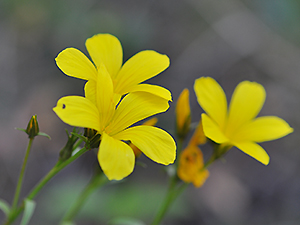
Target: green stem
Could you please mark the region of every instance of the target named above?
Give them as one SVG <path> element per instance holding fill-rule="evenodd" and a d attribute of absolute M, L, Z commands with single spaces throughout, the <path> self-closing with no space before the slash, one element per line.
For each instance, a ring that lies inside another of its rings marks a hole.
<path fill-rule="evenodd" d="M 169 187 L 168 192 L 162 204 L 151 225 L 159 225 L 162 220 L 172 204 L 179 195 L 186 189 L 189 184 L 190 183 L 182 183 L 178 186 L 177 187 L 175 182 L 172 182 Z"/>
<path fill-rule="evenodd" d="M 62 163 L 56 164 L 49 172 L 35 187 L 29 194 L 26 198 L 30 200 L 32 200 L 45 185 L 45 184 L 59 172 L 69 164 L 75 160 L 87 151 L 89 150 L 85 148 L 83 148 L 74 155 Z M 24 208 L 24 203 L 22 203 L 19 207 L 11 211 L 11 213 L 7 220 L 4 224 L 7 225 L 11 224 L 18 216 L 22 211 Z"/>
<path fill-rule="evenodd" d="M 91 194 L 98 188 L 102 186 L 108 182 L 108 180 L 104 174 L 99 175 L 94 177 L 85 188 L 81 193 L 72 207 L 68 210 L 63 219 L 61 224 L 63 224 L 67 222 L 72 222 L 72 221 L 86 201 Z"/>
<path fill-rule="evenodd" d="M 228 152 L 228 150 L 232 148 L 232 146 L 230 145 L 217 145 L 215 149 L 214 148 L 214 152 L 210 158 L 205 164 L 203 168 L 203 170 L 207 168 L 209 166 L 215 161 L 222 157 L 222 156 Z"/>
<path fill-rule="evenodd" d="M 23 164 L 20 173 L 19 178 L 16 189 L 14 197 L 12 206 L 12 210 L 14 210 L 17 206 L 19 199 L 20 193 L 22 186 L 24 175 L 25 172 L 28 159 L 28 158 L 32 144 L 34 138 L 30 138 L 29 141 L 25 155 L 23 162 Z"/>
<path fill-rule="evenodd" d="M 84 141 L 81 139 L 79 139 L 75 145 L 74 144 L 73 151 L 78 147 L 79 147 L 79 145 Z"/>
<path fill-rule="evenodd" d="M 179 180 L 178 179 L 176 171 L 177 171 L 178 164 L 178 160 L 176 158 L 176 160 L 172 166 L 176 167 L 175 168 L 175 175 L 174 173 L 171 177 L 169 186 L 168 191 L 162 204 L 151 225 L 158 225 L 164 217 L 170 207 L 174 201 L 182 192 L 188 185 L 189 184 L 184 183 L 179 184 L 181 185 L 177 185 Z M 183 139 L 179 138 L 177 142 L 177 155 L 179 155 L 182 149 Z"/>

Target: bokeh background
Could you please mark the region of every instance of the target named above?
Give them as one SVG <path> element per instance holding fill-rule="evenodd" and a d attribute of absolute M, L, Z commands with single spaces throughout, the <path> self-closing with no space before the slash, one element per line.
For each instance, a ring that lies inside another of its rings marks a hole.
<path fill-rule="evenodd" d="M 50 0 L 0 0 L 0 197 L 11 203 L 28 139 L 25 134 L 14 129 L 18 127 L 25 128 L 31 116 L 37 114 L 41 131 L 48 133 L 52 138 L 37 137 L 34 143 L 25 177 L 24 187 L 21 195 L 25 196 L 38 181 L 53 167 L 66 140 L 65 129 L 73 129 L 60 121 L 52 110 L 59 98 L 65 95 L 83 95 L 83 81 L 65 76 L 56 66 L 54 59 L 60 51 L 67 47 L 73 46 L 86 53 L 85 40 L 97 33 L 110 33 L 120 38 L 124 51 L 124 61 L 140 50 L 152 49 L 168 55 L 171 60 L 171 68 L 147 82 L 161 85 L 171 90 L 174 100 L 169 111 L 158 116 L 160 126 L 174 134 L 174 106 L 180 92 L 185 88 L 189 88 L 193 122 L 198 122 L 202 110 L 197 103 L 193 90 L 194 80 L 202 76 L 213 76 L 224 88 L 229 98 L 239 81 L 249 80 L 261 83 L 267 91 L 267 100 L 260 115 L 276 115 L 284 119 L 295 129 L 294 133 L 282 139 L 262 144 L 272 158 L 270 164 L 266 167 L 233 147 L 224 160 L 214 163 L 209 169 L 211 175 L 203 187 L 198 190 L 191 185 L 175 203 L 164 220 L 165 225 L 197 224 L 206 225 L 254 225 L 300 225 L 300 151 L 299 146 L 300 100 L 300 0 L 152 0 Z M 142 156 L 147 168 L 137 166 L 133 174 L 120 183 L 109 185 L 94 193 L 75 219 L 78 225 L 108 224 L 112 219 L 123 217 L 136 218 L 148 224 L 158 208 L 167 187 L 167 177 L 162 167 Z M 37 208 L 30 224 L 45 225 L 58 224 L 64 213 L 91 177 L 97 163 L 95 153 L 91 150 L 55 177 L 36 197 Z M 208 157 L 212 149 L 204 148 L 204 155 Z M 4 220 L 4 214 L 0 211 L 0 221 Z"/>

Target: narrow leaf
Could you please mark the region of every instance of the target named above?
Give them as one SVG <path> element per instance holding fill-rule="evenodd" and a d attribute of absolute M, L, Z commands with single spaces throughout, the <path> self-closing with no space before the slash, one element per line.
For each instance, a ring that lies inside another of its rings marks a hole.
<path fill-rule="evenodd" d="M 29 224 L 29 222 L 32 216 L 35 209 L 36 204 L 33 200 L 25 199 L 24 202 L 25 205 L 24 212 L 21 223 L 20 225 L 25 225 Z"/>
<path fill-rule="evenodd" d="M 6 216 L 8 215 L 10 211 L 10 207 L 8 203 L 2 199 L 0 199 L 0 209 L 4 212 Z"/>
<path fill-rule="evenodd" d="M 42 132 L 40 132 L 39 131 L 38 136 L 44 136 L 50 139 L 51 141 L 51 137 L 47 134 Z"/>
<path fill-rule="evenodd" d="M 136 219 L 130 218 L 124 218 L 120 217 L 122 218 L 116 218 L 108 222 L 110 223 L 107 224 L 112 225 L 144 225 L 146 224 L 141 221 Z"/>
<path fill-rule="evenodd" d="M 85 142 L 89 141 L 88 140 L 87 138 L 79 134 L 72 132 L 70 133 L 75 136 L 76 137 L 77 137 Z"/>

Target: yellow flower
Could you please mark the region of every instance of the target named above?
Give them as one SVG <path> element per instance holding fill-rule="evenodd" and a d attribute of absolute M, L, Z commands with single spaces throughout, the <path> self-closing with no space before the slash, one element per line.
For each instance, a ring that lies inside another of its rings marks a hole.
<path fill-rule="evenodd" d="M 167 165 L 174 162 L 176 146 L 172 137 L 166 132 L 156 127 L 144 125 L 131 127 L 131 125 L 141 120 L 158 113 L 166 111 L 169 107 L 168 102 L 164 99 L 146 92 L 134 92 L 127 95 L 117 104 L 114 99 L 113 84 L 111 77 L 103 64 L 101 64 L 98 69 L 96 85 L 96 94 L 94 89 L 85 88 L 86 97 L 95 94 L 95 103 L 88 98 L 77 96 L 66 96 L 58 100 L 57 106 L 53 108 L 54 112 L 59 116 L 62 121 L 72 126 L 89 128 L 97 130 L 101 136 L 101 141 L 98 153 L 98 160 L 101 167 L 104 172 L 109 179 L 119 180 L 127 176 L 133 171 L 135 162 L 135 156 L 131 147 L 123 141 L 129 141 L 137 147 L 148 157 L 154 161 L 161 164 Z"/>
<path fill-rule="evenodd" d="M 177 171 L 178 177 L 182 180 L 187 183 L 193 182 L 194 186 L 197 187 L 201 187 L 209 176 L 209 173 L 207 169 L 204 169 L 203 155 L 200 149 L 196 146 L 192 144 L 189 144 L 187 148 L 184 149 L 180 155 L 179 160 L 179 166 Z"/>
<path fill-rule="evenodd" d="M 202 114 L 203 129 L 206 136 L 215 142 L 221 144 L 225 144 L 229 146 L 235 146 L 240 150 L 266 165 L 269 163 L 269 157 L 265 150 L 259 145 L 256 143 L 278 139 L 294 131 L 284 120 L 275 116 L 266 116 L 255 118 L 260 111 L 264 103 L 266 94 L 263 86 L 255 82 L 245 81 L 241 82 L 236 88 L 232 96 L 231 102 L 228 111 L 227 108 L 227 102 L 225 94 L 221 87 L 213 78 L 207 77 L 201 77 L 195 81 L 194 87 L 197 97 L 199 103 L 206 113 Z"/>
<path fill-rule="evenodd" d="M 114 92 L 119 95 L 117 98 L 114 97 L 116 101 L 123 95 L 127 93 L 141 91 L 151 93 L 167 100 L 172 100 L 170 91 L 160 86 L 140 83 L 157 75 L 169 67 L 170 62 L 169 57 L 152 50 L 145 50 L 138 53 L 133 56 L 122 66 L 123 60 L 123 51 L 120 41 L 115 36 L 108 34 L 97 34 L 90 38 L 88 38 L 85 44 L 88 52 L 92 60 L 92 63 L 80 50 L 73 48 L 67 48 L 58 54 L 59 55 L 55 59 L 58 67 L 67 75 L 89 81 L 85 84 L 91 89 L 96 89 L 97 74 L 99 73 L 99 68 L 103 63 L 112 79 L 114 87 Z"/>
<path fill-rule="evenodd" d="M 180 138 L 184 138 L 188 132 L 190 127 L 191 119 L 191 113 L 189 101 L 189 91 L 188 89 L 184 89 L 180 95 L 177 101 L 176 108 L 176 120 L 177 132 Z"/>

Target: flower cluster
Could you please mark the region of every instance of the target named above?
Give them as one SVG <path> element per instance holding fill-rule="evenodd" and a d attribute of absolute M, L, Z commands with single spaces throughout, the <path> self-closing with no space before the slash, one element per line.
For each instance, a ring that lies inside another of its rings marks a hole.
<path fill-rule="evenodd" d="M 123 53 L 121 43 L 115 36 L 108 34 L 98 34 L 86 40 L 86 47 L 91 60 L 79 50 L 74 48 L 68 48 L 59 53 L 55 60 L 58 66 L 66 75 L 87 81 L 84 87 L 84 96 L 66 96 L 58 100 L 57 106 L 52 109 L 67 124 L 92 130 L 95 135 L 92 140 L 99 145 L 98 160 L 103 171 L 110 180 L 120 180 L 132 173 L 136 159 L 142 152 L 154 161 L 161 164 L 166 165 L 173 163 L 176 155 L 176 144 L 172 137 L 165 131 L 153 126 L 157 122 L 154 121 L 137 126 L 132 126 L 138 122 L 159 113 L 165 112 L 169 107 L 169 101 L 173 101 L 170 91 L 163 87 L 141 83 L 157 75 L 169 67 L 170 61 L 167 56 L 152 50 L 144 50 L 134 55 L 123 64 Z M 202 116 L 195 132 L 185 149 L 181 152 L 177 172 L 180 179 L 186 182 L 192 182 L 198 187 L 202 185 L 208 176 L 207 166 L 217 159 L 223 156 L 231 147 L 235 146 L 240 150 L 266 165 L 269 163 L 269 156 L 263 148 L 257 143 L 276 139 L 291 133 L 293 129 L 283 120 L 274 116 L 267 116 L 256 118 L 264 103 L 266 94 L 263 86 L 255 82 L 245 81 L 240 83 L 235 89 L 228 110 L 226 96 L 222 88 L 212 77 L 202 77 L 195 80 L 194 89 L 198 102 L 205 112 Z M 191 114 L 188 89 L 184 89 L 177 102 L 176 111 L 176 126 L 178 141 L 182 142 L 188 135 L 191 125 Z M 205 163 L 199 145 L 205 144 L 207 139 L 216 146 L 210 159 Z"/>
<path fill-rule="evenodd" d="M 85 96 L 66 96 L 58 100 L 57 105 L 53 110 L 59 116 L 61 120 L 70 125 L 78 127 L 89 128 L 96 130 L 100 137 L 100 144 L 98 154 L 98 160 L 101 167 L 106 176 L 111 180 L 120 180 L 132 173 L 135 162 L 135 155 L 133 150 L 128 143 L 132 143 L 136 147 L 155 162 L 166 165 L 174 162 L 176 153 L 176 146 L 172 137 L 164 130 L 149 125 L 131 126 L 135 123 L 153 115 L 164 112 L 169 108 L 169 102 L 171 99 L 171 93 L 166 89 L 159 86 L 140 83 L 158 74 L 164 70 L 169 66 L 169 58 L 165 55 L 149 50 L 139 52 L 122 65 L 122 59 L 123 55 L 121 45 L 119 41 L 116 37 L 109 34 L 99 34 L 89 38 L 86 42 L 86 47 L 93 61 L 92 63 L 82 52 L 74 48 L 68 48 L 64 50 L 57 56 L 56 61 L 59 68 L 66 74 L 70 76 L 82 79 L 87 80 L 84 88 Z"/>
<path fill-rule="evenodd" d="M 230 149 L 234 146 L 265 165 L 269 163 L 269 156 L 265 150 L 257 143 L 277 139 L 287 135 L 294 130 L 281 118 L 274 116 L 265 116 L 256 118 L 264 103 L 266 95 L 264 87 L 256 82 L 244 81 L 237 86 L 233 94 L 228 111 L 226 96 L 222 88 L 213 78 L 207 77 L 201 77 L 195 81 L 194 88 L 198 102 L 205 112 L 201 115 L 201 119 L 197 128 L 187 147 L 183 151 L 180 155 L 179 164 L 177 172 L 180 179 L 188 183 L 191 182 L 197 187 L 202 186 L 209 174 L 206 167 L 222 156 Z M 178 136 L 183 138 L 187 133 L 191 117 L 189 107 L 182 107 L 189 104 L 187 91 L 185 89 L 178 99 L 176 108 Z M 198 145 L 205 143 L 205 137 L 209 139 L 214 143 L 215 149 L 210 159 L 204 165 L 203 155 Z"/>

